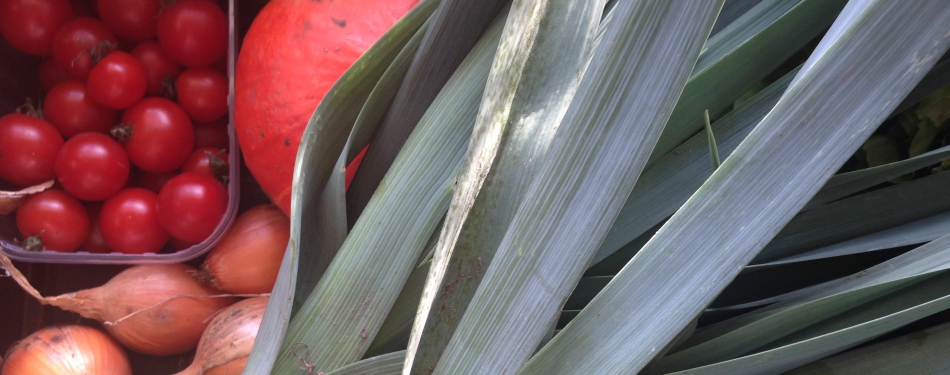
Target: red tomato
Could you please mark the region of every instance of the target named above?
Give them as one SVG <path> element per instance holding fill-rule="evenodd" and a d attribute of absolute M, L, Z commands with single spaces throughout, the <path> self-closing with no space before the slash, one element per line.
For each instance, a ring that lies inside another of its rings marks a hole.
<path fill-rule="evenodd" d="M 157 206 L 159 221 L 164 229 L 175 238 L 189 242 L 198 243 L 210 236 L 218 225 L 228 206 L 228 195 L 223 185 L 214 178 L 202 174 L 191 172 L 185 172 L 172 179 L 164 186 L 159 194 Z"/>
<path fill-rule="evenodd" d="M 44 105 L 44 115 L 49 122 L 56 127 L 63 136 L 69 138 L 83 132 L 108 133 L 118 120 L 118 115 L 117 111 L 104 107 L 89 95 L 85 84 L 77 79 L 59 84 L 47 93 Z"/>
<path fill-rule="evenodd" d="M 95 0 L 70 0 L 75 17 L 82 17 L 87 16 L 92 17 L 96 17 Z"/>
<path fill-rule="evenodd" d="M 58 84 L 73 79 L 73 77 L 57 64 L 53 58 L 50 57 L 43 60 L 39 67 L 39 78 L 41 86 L 46 93 Z"/>
<path fill-rule="evenodd" d="M 138 42 L 153 40 L 156 36 L 157 19 L 161 9 L 160 0 L 99 0 L 97 6 L 101 18 L 120 38 Z"/>
<path fill-rule="evenodd" d="M 149 190 L 138 188 L 130 188 L 121 191 L 103 204 L 100 216 L 100 223 L 103 237 L 110 248 L 121 253 L 133 254 L 156 253 L 169 241 L 169 235 L 160 226 L 156 209 L 157 195 Z"/>
<path fill-rule="evenodd" d="M 149 190 L 157 194 L 166 183 L 180 173 L 177 169 L 169 172 L 157 173 L 143 172 L 145 171 L 137 170 L 136 186 Z"/>
<path fill-rule="evenodd" d="M 26 240 L 27 249 L 45 249 L 61 252 L 71 252 L 76 250 L 84 241 L 89 231 L 89 219 L 85 209 L 79 201 L 64 192 L 57 190 L 47 190 L 27 198 L 17 210 L 16 219 L 17 228 Z M 29 238 L 35 236 L 42 242 L 34 245 Z"/>
<path fill-rule="evenodd" d="M 55 170 L 57 178 L 67 192 L 80 199 L 88 201 L 97 201 L 107 199 L 121 190 L 125 185 L 130 172 L 130 165 L 129 160 L 121 145 L 113 139 L 106 135 L 97 133 L 81 133 L 68 140 L 63 146 L 56 160 Z"/>
<path fill-rule="evenodd" d="M 84 242 L 80 247 L 80 250 L 91 253 L 110 253 L 112 251 L 106 243 L 104 238 L 103 238 L 99 222 L 99 217 L 101 209 L 101 204 L 95 203 L 86 206 L 86 210 L 89 216 L 90 227 L 89 232 Z"/>
<path fill-rule="evenodd" d="M 172 237 L 169 242 L 172 248 L 177 251 L 181 251 L 190 248 L 198 243 L 193 242 L 185 241 Z"/>
<path fill-rule="evenodd" d="M 214 148 L 227 150 L 230 145 L 230 141 L 227 127 L 228 123 L 226 118 L 219 121 L 209 122 L 193 122 L 193 126 L 195 130 L 195 148 L 213 147 Z"/>
<path fill-rule="evenodd" d="M 222 178 L 227 178 L 229 174 L 228 154 L 225 149 L 207 147 L 197 149 L 191 154 L 190 158 L 186 161 L 182 167 L 182 172 L 194 172 L 204 174 L 215 178 L 223 182 Z"/>
<path fill-rule="evenodd" d="M 52 50 L 53 40 L 57 30 L 73 16 L 72 8 L 68 0 L 0 0 L 0 34 L 15 48 L 25 53 L 38 56 L 49 55 Z"/>
<path fill-rule="evenodd" d="M 130 107 L 143 98 L 147 88 L 147 78 L 145 69 L 140 62 L 129 54 L 121 51 L 113 51 L 100 61 L 89 74 L 87 82 L 90 94 L 100 103 L 107 107 L 115 109 L 124 109 Z"/>
<path fill-rule="evenodd" d="M 124 112 L 122 119 L 123 127 L 113 132 L 123 144 L 133 164 L 145 171 L 157 173 L 171 171 L 181 166 L 188 158 L 193 150 L 194 140 L 194 131 L 190 120 L 182 108 L 166 98 L 150 97 L 142 100 L 137 104 Z"/>
<path fill-rule="evenodd" d="M 169 56 L 156 41 L 142 43 L 137 46 L 131 51 L 131 55 L 141 62 L 146 71 L 148 86 L 145 94 L 151 96 L 165 96 L 165 86 L 173 84 L 175 80 L 183 70 L 183 66 Z M 174 89 L 169 86 L 168 90 Z"/>
<path fill-rule="evenodd" d="M 193 68 L 183 71 L 176 81 L 175 86 L 178 102 L 190 117 L 197 121 L 209 122 L 220 119 L 228 114 L 228 101 L 229 87 L 227 78 L 223 74 L 212 68 Z"/>
<path fill-rule="evenodd" d="M 19 186 L 30 186 L 50 180 L 55 176 L 53 169 L 57 155 L 63 145 L 63 138 L 53 126 L 46 121 L 36 117 L 15 113 L 0 117 L 0 178 Z"/>
<path fill-rule="evenodd" d="M 82 80 L 86 79 L 94 64 L 118 45 L 117 38 L 105 24 L 97 19 L 89 17 L 82 17 L 67 21 L 57 32 L 53 41 L 53 56 L 57 63 L 67 71 L 73 77 Z"/>
<path fill-rule="evenodd" d="M 158 19 L 157 32 L 158 39 L 161 45 L 169 55 L 186 66 L 191 67 L 206 67 L 212 65 L 224 56 L 227 51 L 229 27 L 227 16 L 219 6 L 212 2 L 206 1 L 182 0 L 163 9 Z"/>

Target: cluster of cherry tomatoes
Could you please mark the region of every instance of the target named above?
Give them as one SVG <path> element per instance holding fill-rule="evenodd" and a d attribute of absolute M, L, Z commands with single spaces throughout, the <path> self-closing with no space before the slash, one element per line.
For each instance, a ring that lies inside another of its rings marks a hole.
<path fill-rule="evenodd" d="M 227 208 L 227 145 L 228 81 L 224 69 L 228 44 L 228 18 L 219 4 L 208 0 L 0 0 L 0 32 L 9 45 L 26 54 L 45 57 L 38 71 L 44 94 L 40 109 L 27 105 L 0 118 L 0 179 L 22 188 L 55 179 L 54 188 L 28 197 L 16 211 L 16 224 L 26 248 L 60 251 L 116 252 L 134 254 L 159 252 L 169 243 L 178 250 L 202 241 L 213 232 Z"/>

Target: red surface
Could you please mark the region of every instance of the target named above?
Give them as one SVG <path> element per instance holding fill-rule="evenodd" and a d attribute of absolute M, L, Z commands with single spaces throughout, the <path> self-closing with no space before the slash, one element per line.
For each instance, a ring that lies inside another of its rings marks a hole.
<path fill-rule="evenodd" d="M 264 189 L 285 213 L 289 213 L 294 164 L 303 132 L 315 108 L 331 87 L 349 66 L 419 0 L 380 0 L 318 1 L 276 0 L 268 3 L 249 30 L 238 59 L 235 80 L 235 126 L 242 152 L 248 156 L 249 168 Z"/>
<path fill-rule="evenodd" d="M 62 311 L 55 307 L 43 306 L 23 292 L 10 278 L 0 277 L 0 355 L 4 354 L 13 343 L 46 326 L 59 323 L 79 323 L 102 328 L 98 322 L 84 319 L 73 313 Z M 128 266 L 96 265 L 43 264 L 14 262 L 18 269 L 23 272 L 37 289 L 45 296 L 57 295 L 102 285 Z M 10 90 L 0 90 L 0 113 L 8 113 L 22 103 L 25 96 L 37 97 L 41 90 L 37 72 L 41 59 L 17 52 L 0 38 L 0 88 L 21 87 L 22 91 Z M 153 357 L 127 351 L 133 368 L 133 373 L 137 375 L 165 375 L 175 373 L 188 366 L 194 354 L 193 350 L 177 356 Z M 241 197 L 239 213 L 249 208 L 270 202 L 242 162 L 240 183 Z M 265 2 L 261 0 L 240 1 L 239 25 L 243 31 Z M 0 228 L 11 226 L 12 217 L 0 216 Z M 204 258 L 200 257 L 187 263 L 193 266 L 199 266 Z"/>

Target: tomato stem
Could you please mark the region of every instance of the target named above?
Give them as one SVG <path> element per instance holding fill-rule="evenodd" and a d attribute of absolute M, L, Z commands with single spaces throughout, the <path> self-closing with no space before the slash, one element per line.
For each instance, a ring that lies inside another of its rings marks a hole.
<path fill-rule="evenodd" d="M 119 142 L 124 142 L 128 141 L 131 137 L 133 133 L 133 129 L 131 124 L 120 123 L 112 128 L 109 133 Z"/>
<path fill-rule="evenodd" d="M 24 242 L 24 248 L 29 251 L 38 251 L 45 250 L 45 246 L 41 237 L 45 229 L 35 235 L 27 237 Z"/>
<path fill-rule="evenodd" d="M 16 108 L 15 112 L 17 113 L 39 118 L 43 119 L 42 107 L 41 103 L 37 103 L 37 106 L 34 106 L 31 98 L 27 97 L 24 104 Z"/>
<path fill-rule="evenodd" d="M 175 83 L 175 78 L 169 75 L 165 75 L 162 79 L 162 96 L 168 99 L 173 101 L 177 101 L 177 91 Z"/>
<path fill-rule="evenodd" d="M 227 185 L 229 181 L 229 171 L 228 164 L 223 160 L 222 156 L 226 150 L 220 150 L 217 154 L 213 154 L 209 151 L 205 151 L 206 157 L 207 155 L 209 161 L 209 165 L 216 179 L 223 183 L 225 185 Z"/>

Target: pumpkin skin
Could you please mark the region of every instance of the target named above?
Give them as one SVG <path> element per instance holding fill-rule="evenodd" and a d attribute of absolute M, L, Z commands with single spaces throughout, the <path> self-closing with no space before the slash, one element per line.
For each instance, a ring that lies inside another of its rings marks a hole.
<path fill-rule="evenodd" d="M 271 0 L 261 11 L 252 23 L 244 40 L 236 66 L 235 83 L 234 125 L 247 167 L 266 193 L 289 216 L 294 164 L 303 132 L 315 108 L 336 81 L 354 61 L 420 0 L 349 0 L 343 1 Z"/>

